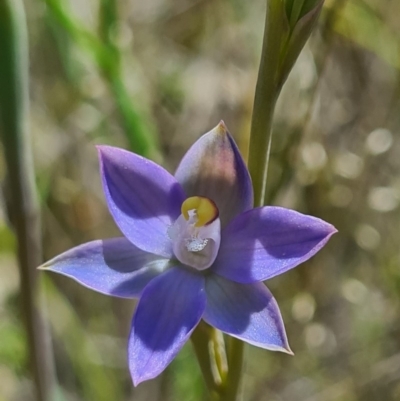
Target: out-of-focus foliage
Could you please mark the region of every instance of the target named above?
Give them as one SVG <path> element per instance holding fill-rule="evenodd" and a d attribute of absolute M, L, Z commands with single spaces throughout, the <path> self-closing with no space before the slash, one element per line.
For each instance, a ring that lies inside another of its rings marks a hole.
<path fill-rule="evenodd" d="M 326 248 L 308 263 L 267 283 L 281 305 L 294 357 L 247 347 L 244 393 L 249 401 L 358 401 L 397 400 L 400 396 L 400 207 L 400 121 L 398 117 L 400 104 L 400 2 L 387 0 L 326 0 L 317 28 L 286 83 L 277 110 L 267 192 L 273 203 L 316 215 L 335 225 L 340 230 Z M 26 3 L 30 43 L 31 75 L 31 122 L 34 138 L 34 151 L 43 217 L 45 259 L 79 243 L 119 234 L 104 205 L 94 145 L 103 142 L 128 148 L 158 159 L 162 155 L 165 167 L 173 171 L 184 152 L 197 137 L 224 119 L 245 153 L 263 31 L 265 0 L 223 0 L 79 1 L 40 0 Z M 59 382 L 67 400 L 201 400 L 204 396 L 200 373 L 189 344 L 162 377 L 135 388 L 131 386 L 125 355 L 133 303 L 126 300 L 111 300 L 62 277 L 46 277 L 45 287 Z M 12 233 L 7 229 L 4 209 L 0 216 L 0 400 L 31 399 L 31 384 L 26 365 L 26 347 L 16 301 L 18 286 Z M 4 177 L 4 159 L 0 152 L 0 178 Z"/>

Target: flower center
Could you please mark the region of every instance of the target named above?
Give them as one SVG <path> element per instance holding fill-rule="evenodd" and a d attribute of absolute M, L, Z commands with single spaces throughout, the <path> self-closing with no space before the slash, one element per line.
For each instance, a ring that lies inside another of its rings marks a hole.
<path fill-rule="evenodd" d="M 173 248 L 175 255 L 182 263 L 200 270 L 210 267 L 217 255 L 220 243 L 220 221 L 218 217 L 219 213 L 218 209 L 214 202 L 208 198 L 195 196 L 188 198 L 184 201 L 181 207 L 181 214 L 168 232 L 173 244 Z"/>

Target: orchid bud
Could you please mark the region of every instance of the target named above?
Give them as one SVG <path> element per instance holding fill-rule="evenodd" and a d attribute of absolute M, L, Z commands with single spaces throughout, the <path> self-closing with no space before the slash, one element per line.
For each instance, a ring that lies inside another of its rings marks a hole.
<path fill-rule="evenodd" d="M 279 72 L 278 87 L 282 86 L 290 72 L 293 66 L 310 35 L 317 21 L 323 5 L 324 0 L 286 0 L 285 5 L 286 14 L 290 32 L 286 44 L 281 49 L 281 62 Z"/>

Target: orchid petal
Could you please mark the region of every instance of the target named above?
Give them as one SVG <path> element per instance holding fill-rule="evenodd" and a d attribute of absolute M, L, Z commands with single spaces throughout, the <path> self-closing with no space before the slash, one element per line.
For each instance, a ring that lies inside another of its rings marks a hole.
<path fill-rule="evenodd" d="M 207 305 L 204 313 L 203 318 L 207 323 L 224 332 L 232 336 L 240 339 L 250 344 L 270 350 L 292 353 L 289 347 L 283 322 L 278 306 L 273 296 L 263 283 L 247 284 L 239 284 L 225 279 L 216 275 L 210 275 L 206 282 Z"/>
<path fill-rule="evenodd" d="M 212 268 L 218 274 L 228 279 L 241 283 L 249 283 L 266 280 L 289 270 L 309 259 L 322 248 L 336 231 L 334 227 L 320 219 L 302 214 L 292 210 L 278 207 L 264 207 L 251 210 L 239 216 L 229 224 L 223 232 L 218 256 Z"/>
<path fill-rule="evenodd" d="M 226 127 L 222 121 L 217 127 L 203 136 L 191 147 L 183 158 L 175 174 L 176 179 L 181 183 L 188 196 L 201 196 L 209 198 L 215 202 L 219 210 L 222 226 L 226 225 L 235 216 L 251 208 L 253 204 L 253 193 L 251 181 L 247 168 L 233 139 L 228 132 Z"/>
<path fill-rule="evenodd" d="M 168 267 L 169 261 L 156 255 L 145 252 L 134 246 L 126 238 L 115 238 L 104 240 L 97 240 L 76 247 L 52 259 L 40 267 L 40 269 L 52 271 L 64 275 L 73 279 L 86 287 L 104 294 L 127 298 L 133 298 L 139 296 L 145 286 L 155 277 Z"/>
<path fill-rule="evenodd" d="M 149 160 L 127 151 L 107 146 L 98 146 L 104 190 L 109 209 L 116 223 L 125 236 L 136 246 L 142 250 L 166 257 L 172 257 L 171 242 L 167 234 L 168 228 L 180 214 L 180 208 L 185 196 L 181 187 L 174 177 L 161 167 Z"/>
<path fill-rule="evenodd" d="M 133 325 L 129 340 L 128 355 L 131 374 L 135 386 L 143 381 L 151 379 L 157 376 L 166 368 L 188 339 L 200 320 L 205 308 L 206 301 L 204 287 L 204 278 L 200 275 L 188 271 L 182 268 L 174 267 L 156 278 L 145 288 L 139 302 L 133 321 Z"/>

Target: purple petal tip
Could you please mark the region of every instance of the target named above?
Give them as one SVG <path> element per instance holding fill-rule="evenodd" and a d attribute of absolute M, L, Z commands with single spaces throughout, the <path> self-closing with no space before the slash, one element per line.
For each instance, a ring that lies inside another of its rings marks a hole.
<path fill-rule="evenodd" d="M 216 132 L 219 134 L 223 134 L 224 135 L 228 133 L 229 131 L 226 125 L 223 120 L 220 120 L 219 124 L 215 127 Z"/>
<path fill-rule="evenodd" d="M 324 242 L 328 242 L 328 241 L 334 234 L 338 233 L 338 230 L 334 226 L 330 224 L 325 222 L 326 225 L 328 226 L 327 229 L 326 241 Z"/>
<path fill-rule="evenodd" d="M 104 148 L 108 147 L 107 145 L 103 145 L 99 144 L 101 145 L 95 145 L 96 150 L 97 148 L 98 153 L 101 153 L 103 149 Z"/>
<path fill-rule="evenodd" d="M 104 169 L 103 168 L 104 162 L 103 157 L 109 148 L 111 148 L 110 146 L 106 145 L 95 145 L 95 147 L 97 151 L 98 156 L 100 165 L 100 170 Z"/>
<path fill-rule="evenodd" d="M 143 382 L 150 380 L 156 377 L 158 376 L 156 375 L 154 375 L 150 376 L 145 374 L 141 375 L 135 374 L 135 372 L 131 372 L 131 376 L 134 387 L 136 387 Z"/>
<path fill-rule="evenodd" d="M 291 356 L 294 356 L 295 355 L 294 352 L 293 352 L 288 344 L 286 344 L 286 346 L 283 350 L 282 348 L 282 352 L 283 352 Z"/>

